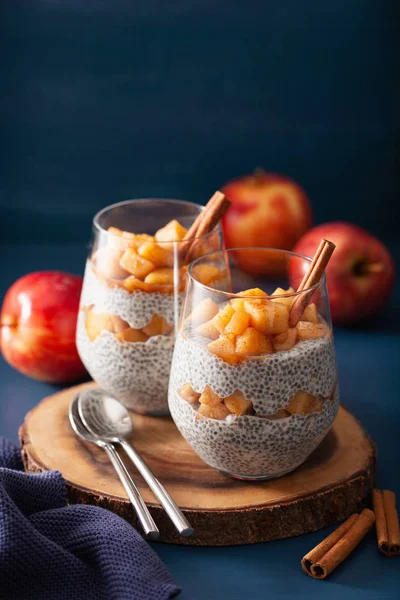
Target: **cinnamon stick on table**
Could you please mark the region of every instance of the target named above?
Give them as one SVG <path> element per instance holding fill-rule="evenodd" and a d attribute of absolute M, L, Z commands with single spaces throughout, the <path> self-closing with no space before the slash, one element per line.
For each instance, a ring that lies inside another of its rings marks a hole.
<path fill-rule="evenodd" d="M 301 562 L 302 567 L 305 573 L 310 576 L 317 579 L 324 579 L 349 555 L 365 536 L 374 524 L 375 520 L 374 512 L 368 509 L 364 509 L 360 514 L 354 514 L 341 525 L 331 534 L 304 557 Z"/>
<path fill-rule="evenodd" d="M 307 271 L 302 280 L 297 290 L 299 292 L 306 290 L 303 294 L 298 294 L 292 304 L 289 316 L 289 326 L 292 328 L 296 326 L 302 315 L 314 292 L 314 290 L 307 289 L 317 284 L 320 280 L 330 259 L 335 248 L 335 244 L 327 240 L 323 239 L 320 244 Z"/>
<path fill-rule="evenodd" d="M 400 538 L 399 521 L 396 506 L 396 500 L 394 492 L 387 490 L 381 491 L 374 488 L 372 495 L 373 506 L 376 518 L 376 530 L 378 542 L 378 547 L 381 552 L 387 556 L 400 556 Z"/>
<path fill-rule="evenodd" d="M 202 242 L 201 237 L 212 231 L 227 211 L 231 203 L 222 192 L 216 191 L 210 199 L 202 212 L 198 216 L 187 232 L 183 240 L 181 254 L 182 258 L 185 263 L 189 262 L 196 253 L 196 249 Z"/>

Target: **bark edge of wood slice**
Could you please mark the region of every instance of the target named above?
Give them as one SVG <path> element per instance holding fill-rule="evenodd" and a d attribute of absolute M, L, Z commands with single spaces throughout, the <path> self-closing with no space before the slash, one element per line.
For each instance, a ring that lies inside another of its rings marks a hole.
<path fill-rule="evenodd" d="M 291 537 L 318 530 L 338 522 L 365 507 L 373 487 L 376 462 L 376 452 L 374 444 L 363 427 L 349 411 L 341 407 L 333 427 L 321 444 L 301 467 L 281 478 L 258 483 L 244 482 L 227 478 L 202 462 L 186 442 L 168 417 L 149 417 L 133 414 L 134 428 L 133 443 L 185 513 L 195 531 L 192 538 L 183 538 L 177 535 L 167 516 L 135 469 L 129 468 L 160 529 L 162 542 L 190 545 L 217 546 L 256 543 Z M 76 392 L 94 384 L 88 383 L 53 394 L 45 398 L 27 414 L 19 432 L 22 456 L 26 472 L 40 472 L 51 469 L 59 470 L 67 481 L 68 499 L 70 503 L 94 504 L 110 510 L 127 520 L 140 531 L 133 509 L 103 450 L 78 438 L 70 426 L 68 418 L 68 404 Z"/>

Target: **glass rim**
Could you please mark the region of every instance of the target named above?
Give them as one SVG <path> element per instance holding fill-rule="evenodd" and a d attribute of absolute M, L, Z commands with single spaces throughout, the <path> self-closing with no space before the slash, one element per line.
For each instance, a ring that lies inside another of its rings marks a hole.
<path fill-rule="evenodd" d="M 220 254 L 238 251 L 270 251 L 303 259 L 311 263 L 313 259 L 305 255 L 291 251 L 268 247 L 239 247 L 223 249 L 214 251 L 199 257 L 190 263 L 189 267 L 187 272 L 190 280 L 195 284 L 213 293 L 218 293 L 229 298 L 237 298 L 237 297 L 249 299 L 266 299 L 265 296 L 244 295 L 240 293 L 228 292 L 214 288 L 211 286 L 201 283 L 193 274 L 193 269 L 198 262 L 214 254 Z M 295 297 L 306 292 L 314 291 L 324 284 L 326 280 L 325 271 L 318 282 L 312 286 L 305 288 L 300 291 L 295 291 L 291 293 L 273 295 L 274 299 L 282 298 Z"/>
<path fill-rule="evenodd" d="M 111 233 L 100 225 L 99 220 L 107 211 L 123 206 L 128 205 L 151 203 L 155 201 L 162 202 L 166 204 L 172 204 L 186 206 L 191 206 L 199 209 L 198 215 L 204 211 L 205 206 L 194 202 L 170 198 L 147 197 L 149 198 L 134 198 L 114 203 L 103 208 L 94 215 L 92 222 L 94 228 L 99 234 L 104 233 L 118 238 L 119 236 L 113 233 Z M 196 236 L 192 239 L 206 239 L 220 230 L 220 224 L 219 222 L 213 230 L 200 236 Z M 156 244 L 161 246 L 166 244 L 170 245 L 171 242 L 159 242 L 155 242 Z M 183 240 L 172 242 L 177 245 L 188 242 Z M 147 232 L 137 232 L 136 235 L 145 234 Z M 130 234 L 134 232 L 126 232 Z"/>

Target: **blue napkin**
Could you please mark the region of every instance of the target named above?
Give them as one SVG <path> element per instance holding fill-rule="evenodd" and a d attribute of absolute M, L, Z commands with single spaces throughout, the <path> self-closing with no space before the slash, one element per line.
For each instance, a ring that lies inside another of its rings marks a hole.
<path fill-rule="evenodd" d="M 24 472 L 19 450 L 12 444 L 0 436 L 0 600 L 165 600 L 176 597 L 180 591 L 158 556 L 131 526 L 121 518 L 102 508 L 86 505 L 66 505 L 66 483 L 59 472 L 51 471 L 40 474 L 29 474 Z"/>

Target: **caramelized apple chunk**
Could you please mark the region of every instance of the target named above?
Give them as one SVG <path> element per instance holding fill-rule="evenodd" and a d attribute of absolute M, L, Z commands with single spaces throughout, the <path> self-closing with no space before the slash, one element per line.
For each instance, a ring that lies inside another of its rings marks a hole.
<path fill-rule="evenodd" d="M 202 404 L 205 404 L 209 406 L 214 407 L 221 403 L 222 402 L 222 398 L 213 392 L 211 388 L 207 385 L 204 390 L 201 394 L 199 398 L 199 402 Z"/>
<path fill-rule="evenodd" d="M 121 332 L 116 334 L 115 337 L 121 342 L 147 342 L 148 337 L 143 331 L 139 329 L 134 329 L 129 327 Z"/>
<path fill-rule="evenodd" d="M 281 409 L 272 415 L 270 415 L 263 417 L 269 420 L 278 420 L 283 419 L 289 417 L 291 413 L 289 412 L 285 409 Z"/>
<path fill-rule="evenodd" d="M 136 277 L 140 279 L 144 279 L 155 267 L 153 263 L 143 258 L 137 254 L 136 249 L 128 248 L 123 254 L 120 260 L 120 266 L 127 271 Z"/>
<path fill-rule="evenodd" d="M 134 233 L 128 232 L 123 231 L 115 227 L 109 227 L 107 231 L 107 248 L 112 249 L 123 251 L 130 247 L 135 248 L 137 247 L 136 240 L 136 236 Z"/>
<path fill-rule="evenodd" d="M 107 278 L 116 279 L 123 279 L 130 274 L 120 266 L 120 262 L 123 252 L 114 248 L 102 247 L 95 253 L 93 261 L 97 272 Z"/>
<path fill-rule="evenodd" d="M 207 347 L 211 352 L 218 356 L 226 362 L 230 364 L 235 364 L 241 359 L 235 355 L 235 347 L 234 336 L 223 336 L 208 344 Z"/>
<path fill-rule="evenodd" d="M 288 406 L 287 405 L 287 410 L 292 414 L 307 414 L 313 412 L 322 412 L 322 403 L 320 397 L 316 397 L 302 390 L 298 390 L 291 400 Z"/>
<path fill-rule="evenodd" d="M 248 414 L 252 411 L 252 402 L 244 397 L 243 393 L 239 391 L 236 391 L 228 397 L 224 398 L 224 405 L 228 408 L 230 412 L 238 416 Z"/>
<path fill-rule="evenodd" d="M 153 263 L 156 267 L 173 266 L 174 262 L 174 257 L 172 253 L 167 249 L 160 246 L 154 242 L 144 242 L 138 249 L 138 254 L 143 258 Z"/>
<path fill-rule="evenodd" d="M 185 228 L 176 220 L 172 220 L 166 225 L 160 229 L 156 232 L 155 237 L 156 241 L 163 244 L 163 247 L 172 250 L 174 246 L 174 242 L 183 240 L 187 232 L 186 228 Z"/>
<path fill-rule="evenodd" d="M 202 264 L 194 265 L 191 272 L 193 277 L 204 285 L 209 286 L 215 281 L 221 278 L 223 274 L 221 270 L 218 266 L 214 265 Z"/>
<path fill-rule="evenodd" d="M 296 328 L 290 328 L 285 332 L 273 337 L 273 344 L 276 351 L 288 351 L 292 349 L 295 345 L 297 341 L 298 334 Z"/>
<path fill-rule="evenodd" d="M 328 329 L 325 323 L 320 323 L 317 324 L 306 321 L 299 321 L 296 327 L 297 329 L 298 337 L 305 340 L 308 339 L 315 339 L 325 337 L 328 333 Z"/>
<path fill-rule="evenodd" d="M 218 420 L 222 420 L 226 418 L 230 413 L 229 409 L 222 403 L 221 403 L 214 407 L 205 404 L 201 404 L 199 408 L 198 412 L 195 419 L 201 419 L 202 417 L 214 419 Z"/>
<path fill-rule="evenodd" d="M 93 341 L 104 331 L 114 332 L 114 328 L 112 318 L 109 314 L 105 313 L 98 313 L 93 311 L 93 306 L 85 309 L 84 310 L 86 316 L 85 323 L 86 332 L 91 342 Z"/>
<path fill-rule="evenodd" d="M 152 286 L 143 282 L 143 281 L 132 275 L 128 277 L 123 281 L 123 286 L 127 291 L 131 293 L 137 291 L 141 291 L 148 292 L 152 291 Z"/>
<path fill-rule="evenodd" d="M 113 330 L 115 333 L 119 333 L 123 331 L 129 327 L 129 326 L 128 322 L 127 322 L 120 317 L 116 315 L 111 315 L 110 317 L 112 322 Z"/>
<path fill-rule="evenodd" d="M 307 306 L 304 311 L 302 317 L 301 321 L 307 321 L 315 324 L 319 323 L 319 318 L 317 308 L 315 304 L 316 303 L 312 303 L 308 305 Z"/>
<path fill-rule="evenodd" d="M 288 309 L 289 310 L 291 306 L 294 297 L 289 295 L 294 293 L 294 288 L 290 287 L 286 290 L 282 288 L 279 287 L 275 289 L 270 298 L 272 302 L 277 302 L 285 305 Z M 279 296 L 279 298 L 274 298 L 274 296 Z M 287 297 L 283 296 L 288 295 Z"/>
<path fill-rule="evenodd" d="M 154 314 L 150 322 L 146 326 L 141 329 L 148 337 L 152 337 L 158 335 L 167 335 L 171 332 L 173 327 L 167 321 L 163 316 L 158 314 Z"/>
<path fill-rule="evenodd" d="M 192 404 L 198 401 L 200 397 L 200 393 L 195 392 L 189 383 L 185 383 L 181 388 L 179 392 L 181 397 L 185 400 L 191 404 Z"/>
<path fill-rule="evenodd" d="M 200 325 L 195 329 L 195 334 L 204 337 L 208 338 L 211 340 L 215 340 L 219 337 L 220 333 L 215 327 L 212 322 L 213 321 L 207 321 L 207 322 Z"/>
<path fill-rule="evenodd" d="M 250 315 L 251 322 L 251 326 L 263 333 L 269 335 L 276 335 L 287 331 L 289 324 L 289 312 L 286 306 L 277 302 L 272 302 L 268 300 L 255 302 L 246 300 L 244 304 L 245 311 Z"/>
<path fill-rule="evenodd" d="M 174 268 L 162 267 L 164 268 L 158 268 L 154 270 L 144 277 L 144 282 L 153 285 L 174 285 Z"/>
<path fill-rule="evenodd" d="M 236 310 L 244 310 L 244 303 L 247 297 L 256 297 L 267 298 L 267 294 L 259 288 L 253 288 L 242 291 L 238 294 L 236 298 L 232 299 L 231 302 L 232 307 Z"/>
<path fill-rule="evenodd" d="M 247 328 L 250 324 L 250 318 L 249 314 L 245 312 L 240 310 L 236 310 L 228 323 L 225 327 L 224 332 L 226 333 L 230 333 L 235 335 L 239 335 L 243 333 Z"/>
<path fill-rule="evenodd" d="M 190 319 L 193 325 L 205 323 L 205 322 L 210 320 L 217 314 L 219 310 L 219 306 L 209 297 L 202 300 L 194 309 L 191 314 Z"/>
<path fill-rule="evenodd" d="M 275 351 L 274 350 L 271 340 L 266 335 L 254 328 L 248 327 L 243 334 L 237 336 L 235 349 L 236 349 L 237 354 L 250 356 L 254 355 L 271 354 Z"/>
<path fill-rule="evenodd" d="M 233 308 L 229 302 L 223 307 L 219 311 L 212 320 L 212 323 L 217 330 L 221 333 L 223 333 L 225 328 L 228 324 L 233 316 L 235 312 Z"/>

